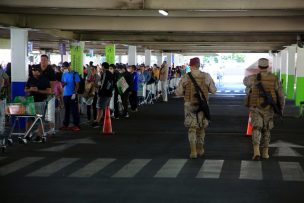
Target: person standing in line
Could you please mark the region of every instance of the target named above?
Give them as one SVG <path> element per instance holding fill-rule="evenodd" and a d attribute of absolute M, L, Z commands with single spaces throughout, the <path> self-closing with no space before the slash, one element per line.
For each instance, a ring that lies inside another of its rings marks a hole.
<path fill-rule="evenodd" d="M 138 111 L 138 100 L 137 93 L 139 86 L 139 75 L 137 71 L 137 69 L 135 65 L 132 65 L 131 68 L 131 72 L 130 70 L 132 77 L 132 85 L 129 98 L 131 109 L 134 112 Z"/>
<path fill-rule="evenodd" d="M 188 137 L 191 151 L 190 156 L 191 159 L 197 158 L 197 156 L 203 156 L 204 152 L 204 148 L 205 130 L 209 123 L 203 111 L 196 112 L 199 108 L 199 103 L 198 99 L 195 95 L 197 94 L 195 87 L 188 73 L 182 77 L 182 78 L 175 92 L 176 96 L 184 96 L 184 105 L 185 117 L 184 124 L 187 129 L 188 127 Z M 203 94 L 202 98 L 206 97 L 208 103 L 208 92 L 213 94 L 217 91 L 213 80 L 209 74 L 205 72 L 201 72 L 199 69 L 200 65 L 200 59 L 196 57 L 190 60 L 191 74 L 195 80 L 201 90 Z"/>
<path fill-rule="evenodd" d="M 34 65 L 32 69 L 31 68 L 32 73 L 31 75 L 28 79 L 25 87 L 25 91 L 29 96 L 33 96 L 34 100 L 34 102 L 42 102 L 46 100 L 48 95 L 52 92 L 49 80 L 43 75 L 41 73 L 42 71 L 39 65 Z M 40 133 L 36 136 L 35 141 L 38 142 L 42 142 L 42 128 L 39 124 L 38 132 Z M 26 128 L 29 129 L 33 122 L 33 119 L 28 119 L 26 123 Z"/>
<path fill-rule="evenodd" d="M 63 126 L 59 129 L 62 130 L 66 130 L 70 129 L 74 131 L 80 131 L 80 125 L 79 127 L 80 119 L 78 104 L 78 98 L 77 91 L 79 87 L 80 78 L 78 73 L 74 71 L 72 71 L 69 63 L 65 61 L 62 65 L 63 69 L 64 67 L 64 72 L 62 76 L 62 80 L 64 88 L 63 95 L 64 104 L 65 108 L 65 118 L 64 116 Z M 73 123 L 75 125 L 71 128 L 69 128 L 70 118 L 70 114 L 72 110 L 73 119 Z"/>
<path fill-rule="evenodd" d="M 163 100 L 161 101 L 167 102 L 168 100 L 167 92 L 168 86 L 168 68 L 167 63 L 165 60 L 161 66 L 160 71 L 160 79 L 159 79 L 161 83 L 161 90 L 162 98 Z"/>
<path fill-rule="evenodd" d="M 55 72 L 55 71 L 49 63 L 49 57 L 46 55 L 44 54 L 40 56 L 40 63 L 39 65 L 42 71 L 42 75 L 44 75 L 50 82 L 51 88 L 52 90 L 48 96 L 53 95 L 54 93 L 54 87 L 56 79 Z M 49 121 L 49 127 L 51 132 L 54 133 L 55 133 L 55 100 L 50 100 L 48 103 L 46 118 L 47 121 Z"/>
<path fill-rule="evenodd" d="M 260 145 L 262 140 L 262 158 L 269 159 L 268 149 L 270 141 L 270 130 L 274 127 L 273 120 L 274 115 L 275 111 L 274 106 L 270 105 L 269 101 L 266 100 L 262 89 L 260 85 L 262 85 L 268 96 L 272 98 L 273 102 L 279 112 L 275 112 L 277 113 L 282 115 L 285 104 L 285 99 L 281 82 L 275 75 L 267 71 L 269 64 L 268 59 L 264 58 L 260 58 L 258 62 L 260 73 L 248 76 L 244 78 L 243 82 L 246 87 L 246 95 L 247 93 L 246 106 L 248 107 L 251 114 L 251 121 L 253 128 L 252 136 L 253 152 L 252 160 L 260 160 Z"/>
<path fill-rule="evenodd" d="M 97 111 L 97 116 L 95 121 L 93 122 L 92 127 L 99 127 L 99 125 L 102 125 L 101 120 L 103 116 L 104 112 L 104 111 L 110 104 L 111 98 L 113 94 L 114 84 L 114 79 L 113 72 L 112 74 L 109 70 L 109 65 L 107 62 L 103 62 L 105 63 L 102 63 L 103 72 L 100 79 L 100 86 L 98 92 L 97 105 L 96 103 Z"/>

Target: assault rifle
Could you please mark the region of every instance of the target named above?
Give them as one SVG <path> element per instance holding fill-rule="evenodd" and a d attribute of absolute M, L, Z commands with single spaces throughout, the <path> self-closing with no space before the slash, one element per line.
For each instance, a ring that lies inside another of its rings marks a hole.
<path fill-rule="evenodd" d="M 261 82 L 261 75 L 260 72 L 257 76 L 257 81 L 259 81 L 256 85 L 257 88 L 262 92 L 261 96 L 264 97 L 264 101 L 263 104 L 260 105 L 264 108 L 268 105 L 269 105 L 273 108 L 274 112 L 280 116 L 282 116 L 283 115 L 281 110 L 281 106 L 280 108 L 279 103 L 276 104 L 274 101 L 270 92 L 266 92 L 266 91 Z"/>
<path fill-rule="evenodd" d="M 206 118 L 206 119 L 210 121 L 211 119 L 209 107 L 206 99 L 202 91 L 196 82 L 194 78 L 191 73 L 190 71 L 188 74 L 193 83 L 196 90 L 196 92 L 195 96 L 197 97 L 199 103 L 199 107 L 196 112 L 197 117 L 198 119 L 198 113 L 201 111 L 203 111 Z"/>

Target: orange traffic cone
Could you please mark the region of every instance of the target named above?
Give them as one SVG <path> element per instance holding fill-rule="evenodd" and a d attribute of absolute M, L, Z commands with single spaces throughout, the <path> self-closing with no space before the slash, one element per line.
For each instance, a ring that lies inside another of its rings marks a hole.
<path fill-rule="evenodd" d="M 110 114 L 110 109 L 111 108 L 107 107 L 106 106 L 104 120 L 103 129 L 103 133 L 104 135 L 108 135 L 115 134 L 112 131 L 111 119 Z"/>
<path fill-rule="evenodd" d="M 253 135 L 252 134 L 252 131 L 253 127 L 251 121 L 251 113 L 250 111 L 249 116 L 248 122 L 246 135 L 249 136 Z"/>

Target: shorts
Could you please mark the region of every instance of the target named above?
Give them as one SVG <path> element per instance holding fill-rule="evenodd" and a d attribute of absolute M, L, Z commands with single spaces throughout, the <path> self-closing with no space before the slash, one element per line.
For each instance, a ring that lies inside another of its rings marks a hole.
<path fill-rule="evenodd" d="M 111 99 L 111 97 L 106 97 L 102 96 L 104 97 L 98 97 L 96 105 L 96 108 L 100 109 L 104 109 L 108 106 L 109 106 Z"/>

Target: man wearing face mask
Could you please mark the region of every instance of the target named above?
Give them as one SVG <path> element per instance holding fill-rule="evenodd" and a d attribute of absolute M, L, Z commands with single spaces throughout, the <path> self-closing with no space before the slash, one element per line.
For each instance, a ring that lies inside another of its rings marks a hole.
<path fill-rule="evenodd" d="M 80 78 L 77 72 L 71 71 L 70 63 L 66 62 L 65 61 L 62 65 L 64 72 L 62 76 L 62 80 L 64 87 L 63 97 L 65 109 L 65 115 L 63 123 L 63 126 L 59 129 L 64 130 L 66 130 L 70 129 L 74 131 L 78 131 L 80 130 L 79 123 L 79 117 L 78 100 L 77 91 L 79 87 Z M 72 111 L 73 118 L 73 122 L 74 126 L 71 128 L 68 127 L 70 122 L 70 112 Z"/>

